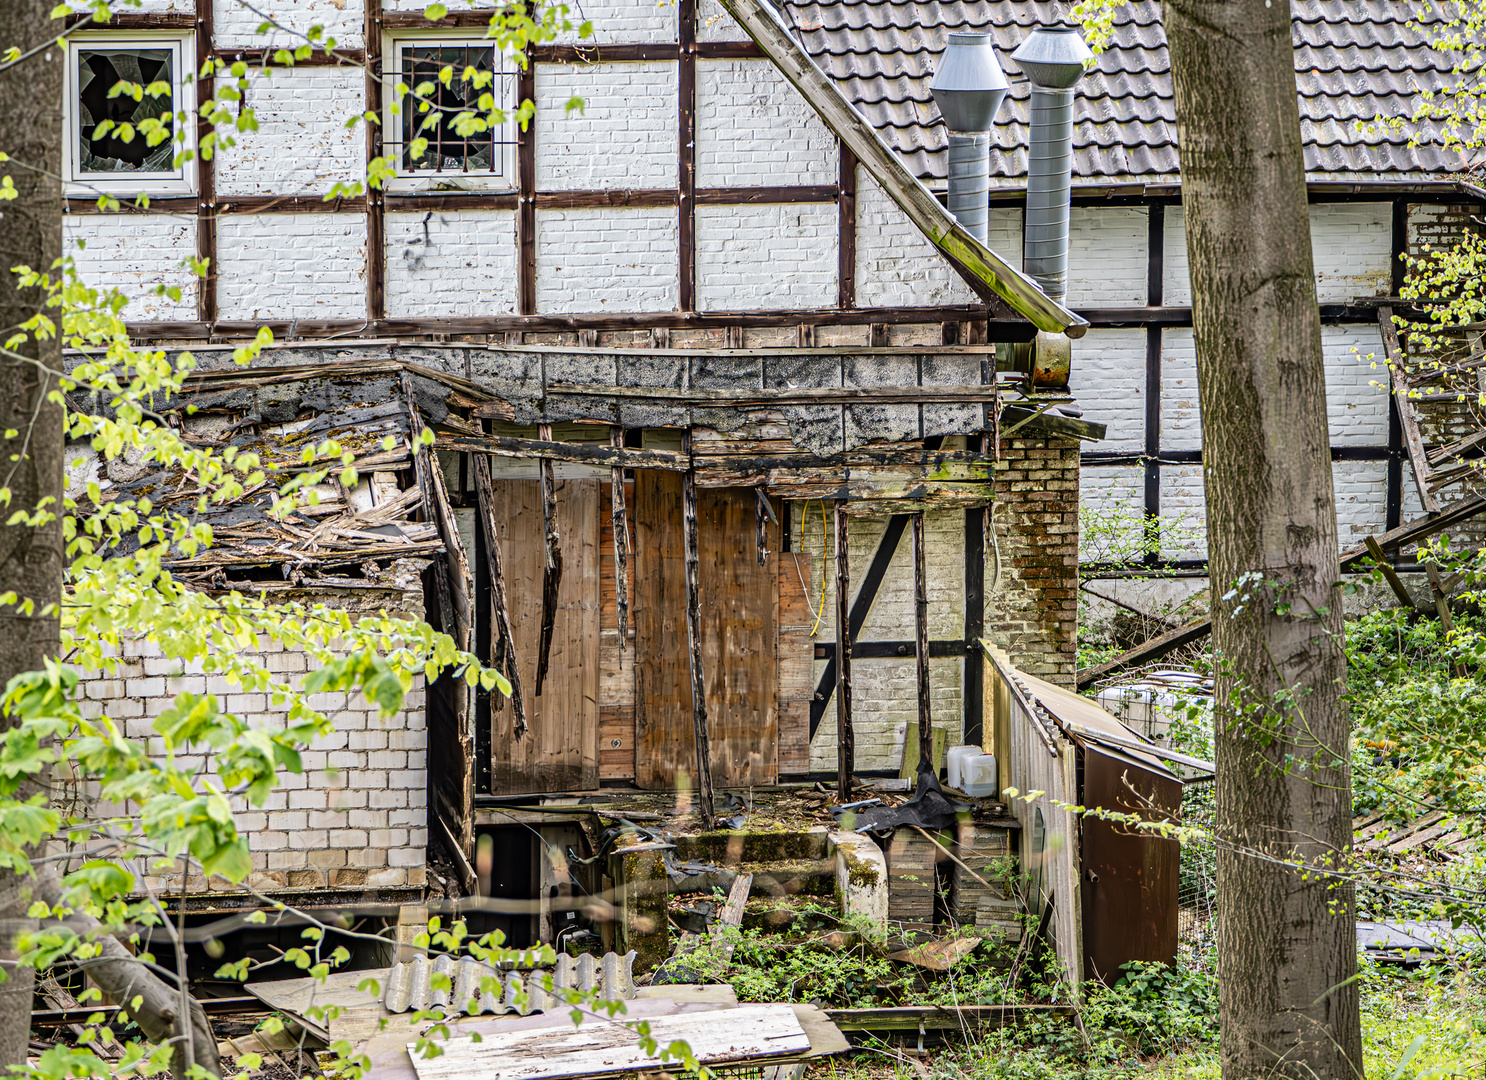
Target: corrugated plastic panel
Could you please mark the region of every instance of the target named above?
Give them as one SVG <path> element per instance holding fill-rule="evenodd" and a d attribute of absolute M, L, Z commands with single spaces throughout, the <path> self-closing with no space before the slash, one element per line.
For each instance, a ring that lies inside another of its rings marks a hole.
<path fill-rule="evenodd" d="M 625 954 L 608 953 L 599 958 L 586 953 L 577 958 L 562 953 L 551 970 L 539 969 L 522 974 L 512 971 L 500 972 L 468 956 L 457 960 L 445 955 L 430 958 L 422 956 L 389 969 L 382 1003 L 392 1013 L 437 1009 L 474 1015 L 514 1013 L 524 1015 L 566 1005 L 563 991 L 596 991 L 603 1000 L 626 1000 L 634 998 L 633 964 L 637 954 L 632 951 Z M 498 979 L 503 991 L 482 991 L 482 984 L 489 976 Z M 448 980 L 447 988 L 441 978 L 434 986 L 436 974 Z"/>

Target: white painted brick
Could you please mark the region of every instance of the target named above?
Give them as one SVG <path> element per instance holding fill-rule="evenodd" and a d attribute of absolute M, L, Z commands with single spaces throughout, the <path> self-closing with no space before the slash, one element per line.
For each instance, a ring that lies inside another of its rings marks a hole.
<path fill-rule="evenodd" d="M 837 212 L 834 205 L 793 204 L 737 207 L 701 206 L 696 209 L 697 274 L 697 306 L 704 311 L 816 308 L 835 305 L 837 298 Z"/>
<path fill-rule="evenodd" d="M 1387 295 L 1391 286 L 1391 213 L 1387 203 L 1335 203 L 1310 205 L 1313 261 L 1317 277 L 1318 302 L 1323 303 L 1345 303 L 1357 296 Z M 1165 230 L 1163 303 L 1174 306 L 1188 306 L 1191 302 L 1189 266 L 1185 243 L 1185 222 L 1179 207 L 1169 207 L 1165 216 Z"/>
<path fill-rule="evenodd" d="M 1115 561 L 1126 557 L 1135 550 L 1144 526 L 1144 469 L 1140 466 L 1103 466 L 1085 465 L 1080 472 L 1080 559 L 1093 562 Z"/>
<path fill-rule="evenodd" d="M 1148 286 L 1148 235 L 1147 212 L 1144 207 L 1074 207 L 1071 212 L 1067 303 L 1076 306 L 1120 307 L 1145 305 Z"/>
<path fill-rule="evenodd" d="M 677 184 L 678 80 L 676 63 L 645 62 L 580 65 L 537 64 L 535 74 L 535 100 L 538 112 L 535 146 L 537 190 L 669 188 Z M 565 112 L 567 103 L 576 96 L 584 101 L 584 109 Z"/>
<path fill-rule="evenodd" d="M 324 195 L 334 183 L 363 179 L 365 172 L 364 124 L 347 129 L 346 120 L 365 111 L 365 78 L 360 68 L 269 68 L 271 75 L 259 74 L 252 79 L 246 97 L 259 126 L 256 132 L 234 133 L 235 146 L 219 148 L 216 158 L 217 195 L 270 194 Z"/>
<path fill-rule="evenodd" d="M 573 24 L 573 29 L 560 35 L 558 40 L 571 41 L 578 40 L 578 32 L 584 19 L 592 24 L 592 36 L 585 40 L 597 43 L 668 42 L 677 40 L 677 6 L 667 0 L 582 0 L 567 0 L 567 20 Z"/>
<path fill-rule="evenodd" d="M 1161 554 L 1164 559 L 1198 559 L 1206 557 L 1206 508 L 1201 465 L 1195 464 L 1162 467 L 1159 492 L 1161 512 L 1160 517 L 1163 533 Z"/>
<path fill-rule="evenodd" d="M 928 306 L 977 302 L 977 296 L 865 170 L 857 168 L 856 295 L 859 307 L 896 306 Z M 1016 228 L 1017 266 L 1020 262 L 1020 214 L 999 210 L 992 213 L 1000 227 L 998 239 L 1004 240 L 1010 224 Z M 995 240 L 990 246 L 1005 258 L 1006 251 L 997 249 Z"/>
<path fill-rule="evenodd" d="M 1106 437 L 1099 445 L 1100 450 L 1143 450 L 1145 435 L 1145 393 L 1146 331 L 1138 329 L 1096 329 L 1091 330 L 1074 345 L 1070 385 L 1084 412 L 1084 419 L 1107 425 Z"/>
<path fill-rule="evenodd" d="M 1201 447 L 1200 409 L 1194 339 L 1191 328 L 1168 328 L 1161 331 L 1161 364 L 1160 445 L 1162 450 L 1195 450 Z"/>
<path fill-rule="evenodd" d="M 363 213 L 267 214 L 228 215 L 218 220 L 219 315 L 224 319 L 361 319 L 365 314 L 366 221 Z"/>
<path fill-rule="evenodd" d="M 1384 386 L 1389 377 L 1379 329 L 1375 323 L 1361 326 L 1323 326 L 1322 331 L 1331 445 L 1378 446 L 1387 444 L 1390 397 Z"/>
<path fill-rule="evenodd" d="M 713 42 L 721 41 L 738 42 L 750 42 L 749 34 L 726 12 L 719 0 L 698 0 L 696 7 L 697 14 L 696 37 L 698 41 Z"/>
<path fill-rule="evenodd" d="M 1361 543 L 1368 536 L 1384 532 L 1386 527 L 1387 493 L 1387 462 L 1338 461 L 1332 464 L 1338 530 L 1339 548 L 1343 550 Z M 1411 484 L 1411 480 L 1405 477 L 1405 486 Z"/>
<path fill-rule="evenodd" d="M 539 209 L 537 213 L 537 313 L 648 312 L 675 310 L 679 303 L 679 224 L 676 209 L 665 208 Z"/>
<path fill-rule="evenodd" d="M 196 254 L 196 221 L 194 216 L 127 212 L 114 214 L 69 215 L 63 217 L 64 255 L 72 255 L 78 274 L 86 285 L 101 290 L 116 288 L 130 300 L 122 315 L 130 321 L 191 320 L 196 318 L 197 278 L 183 262 Z M 155 294 L 157 286 L 179 287 L 181 300 Z"/>
<path fill-rule="evenodd" d="M 271 28 L 264 35 L 258 32 L 264 20 L 237 0 L 213 0 L 215 43 L 219 48 L 239 46 L 254 47 L 296 47 L 305 40 L 295 34 L 306 34 L 315 24 L 323 27 L 325 36 L 334 38 L 338 48 L 361 48 L 364 44 L 363 32 L 365 9 L 361 0 L 255 0 L 253 6 L 293 33 Z"/>
<path fill-rule="evenodd" d="M 697 185 L 701 187 L 834 184 L 838 173 L 837 140 L 806 101 L 769 60 L 698 60 L 697 65 L 696 146 Z"/>

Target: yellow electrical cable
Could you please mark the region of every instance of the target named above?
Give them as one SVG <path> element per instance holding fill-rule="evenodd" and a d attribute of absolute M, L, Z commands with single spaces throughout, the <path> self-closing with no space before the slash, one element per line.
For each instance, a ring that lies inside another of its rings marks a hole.
<path fill-rule="evenodd" d="M 815 637 L 823 619 L 826 594 L 826 587 L 823 572 L 822 579 L 822 590 L 819 608 L 810 636 Z M 822 511 L 823 539 L 822 565 L 823 570 L 826 564 L 827 546 L 827 521 L 825 500 L 820 500 Z M 809 598 L 807 593 L 807 604 Z"/>

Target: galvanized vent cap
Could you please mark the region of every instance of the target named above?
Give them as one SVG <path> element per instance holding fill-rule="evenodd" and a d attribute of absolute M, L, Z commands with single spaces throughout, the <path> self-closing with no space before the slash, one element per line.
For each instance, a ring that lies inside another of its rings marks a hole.
<path fill-rule="evenodd" d="M 948 45 L 932 78 L 929 88 L 949 129 L 958 132 L 987 132 L 1008 91 L 1008 84 L 988 34 L 950 33 Z"/>
<path fill-rule="evenodd" d="M 1085 72 L 1085 62 L 1092 57 L 1091 51 L 1076 30 L 1068 27 L 1045 27 L 1035 29 L 1011 55 L 1035 86 L 1050 89 L 1067 89 L 1076 84 Z"/>

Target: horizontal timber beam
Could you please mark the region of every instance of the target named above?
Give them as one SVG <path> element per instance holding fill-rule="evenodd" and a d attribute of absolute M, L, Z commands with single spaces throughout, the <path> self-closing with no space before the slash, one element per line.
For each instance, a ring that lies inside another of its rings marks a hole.
<path fill-rule="evenodd" d="M 862 659 L 913 659 L 915 655 L 915 643 L 911 641 L 853 641 L 851 651 L 852 662 Z M 943 639 L 929 641 L 929 654 L 931 658 L 958 658 L 966 656 L 971 649 L 971 645 L 961 639 Z M 814 647 L 814 659 L 834 660 L 836 648 L 833 642 L 817 642 Z"/>

